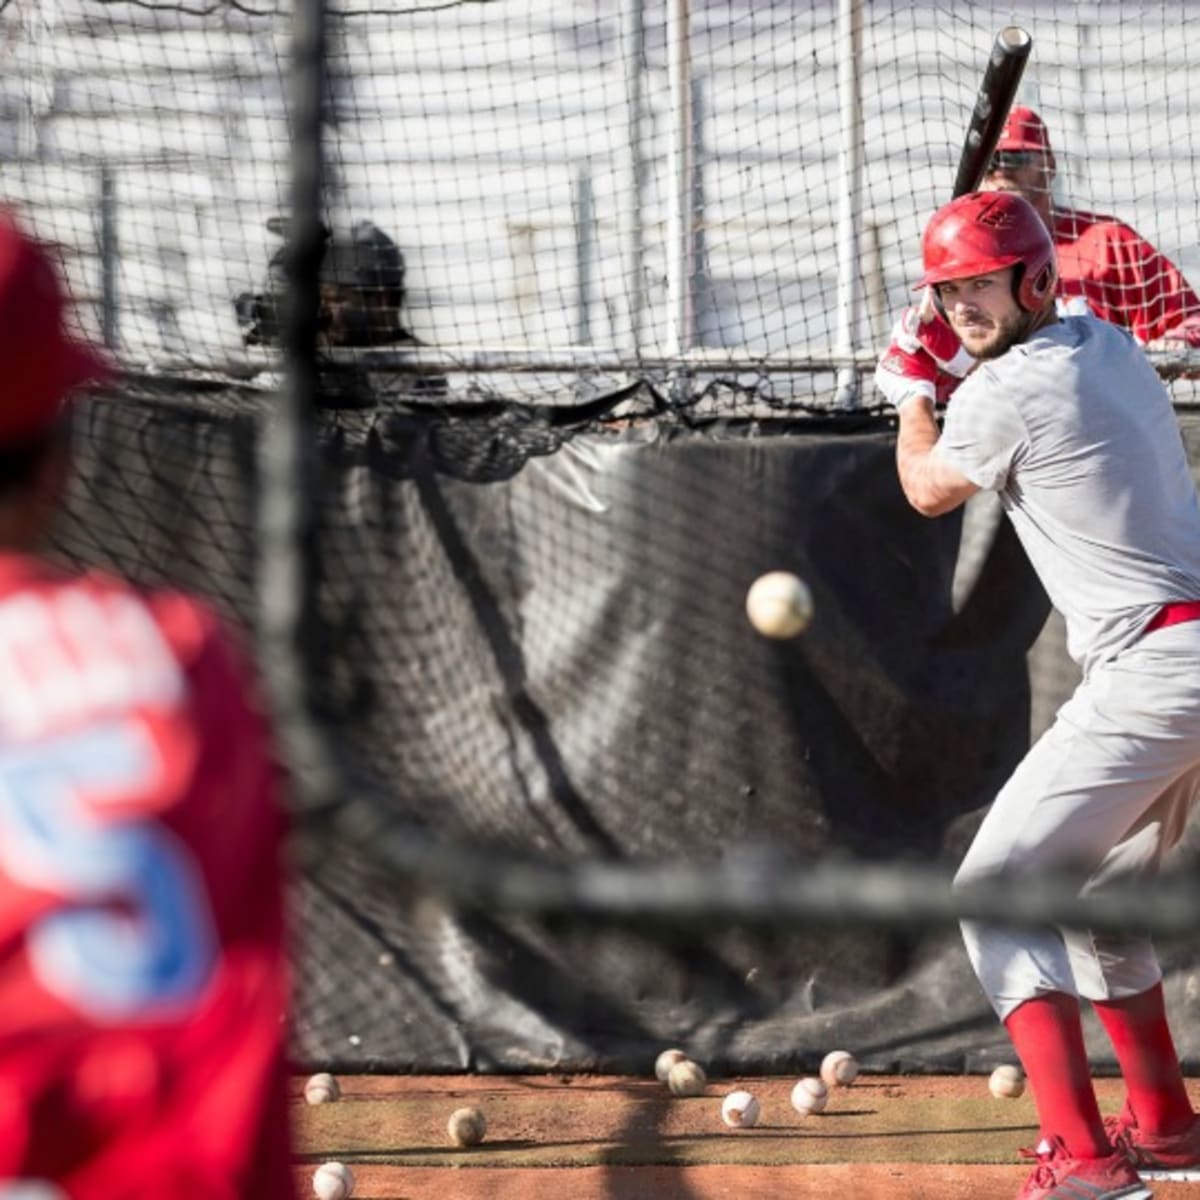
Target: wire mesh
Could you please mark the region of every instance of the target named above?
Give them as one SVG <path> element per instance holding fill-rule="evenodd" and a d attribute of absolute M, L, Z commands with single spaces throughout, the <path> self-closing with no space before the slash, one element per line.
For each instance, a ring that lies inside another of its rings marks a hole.
<path fill-rule="evenodd" d="M 964 1054 L 913 1024 L 914 997 L 976 995 L 940 928 L 964 911 L 1190 931 L 1196 906 L 1191 874 L 1084 902 L 1069 879 L 966 896 L 949 892 L 947 869 L 1071 670 L 1054 644 L 1031 670 L 1024 659 L 1048 611 L 1003 526 L 982 510 L 917 531 L 896 516 L 892 431 L 868 387 L 856 412 L 837 407 L 837 368 L 867 372 L 916 271 L 922 221 L 947 194 L 986 52 L 1000 24 L 1025 22 L 1036 41 L 1022 96 L 1047 118 L 1058 161 L 1058 200 L 1116 212 L 1197 275 L 1195 160 L 1183 4 L 867 5 L 863 11 L 860 305 L 848 359 L 835 353 L 839 205 L 846 186 L 836 4 L 691 5 L 689 122 L 669 95 L 668 4 L 551 4 L 545 1 L 329 4 L 320 122 L 326 159 L 319 196 L 324 322 L 289 394 L 285 342 L 298 213 L 293 189 L 292 8 L 274 4 L 11 0 L 1 8 L 4 197 L 60 249 L 86 331 L 111 346 L 129 370 L 127 386 L 86 415 L 61 554 L 201 590 L 258 635 L 265 674 L 292 678 L 291 762 L 323 810 L 309 827 L 298 908 L 308 932 L 298 1044 L 314 1060 L 369 1065 L 621 1064 L 682 1018 L 723 1055 L 763 1064 L 798 1011 L 797 1055 L 839 1006 L 867 1031 L 884 996 L 904 1012 L 895 1035 L 907 1062 Z M 753 637 L 740 614 L 748 581 L 783 563 L 814 585 L 819 623 L 811 638 L 782 648 Z M 684 137 L 693 150 L 687 209 L 693 326 L 682 350 L 668 336 L 672 175 Z M 1160 352 L 1181 409 L 1192 397 L 1187 353 Z M 386 1009 L 411 1018 L 363 1048 L 349 1041 Z M 986 1043 L 976 999 L 945 1015 Z M 326 737 L 337 781 L 308 772 Z M 272 562 L 278 608 L 259 603 Z M 283 502 L 258 525 L 265 490 Z"/>
<path fill-rule="evenodd" d="M 564 404 L 643 380 L 689 402 L 717 377 L 738 383 L 704 397 L 728 413 L 830 404 L 837 294 L 849 283 L 860 299 L 851 332 L 858 369 L 868 369 L 916 272 L 921 224 L 949 190 L 986 56 L 999 26 L 1024 22 L 1036 43 L 1020 97 L 1045 116 L 1056 155 L 1056 200 L 1123 217 L 1188 273 L 1196 274 L 1196 149 L 1187 118 L 1188 46 L 1176 34 L 1190 4 L 864 5 L 859 76 L 863 172 L 854 230 L 860 255 L 853 280 L 837 278 L 847 158 L 841 113 L 849 98 L 837 64 L 845 36 L 834 3 L 691 7 L 689 126 L 669 85 L 671 12 L 669 3 L 550 4 L 544 0 L 418 4 L 360 1 L 330 6 L 324 114 L 326 226 L 339 247 L 373 227 L 391 243 L 398 304 L 381 325 L 351 305 L 325 334 L 333 355 L 354 360 L 364 348 L 422 390 Z M 4 8 L 5 197 L 62 249 L 85 324 L 135 366 L 217 372 L 270 383 L 280 355 L 272 315 L 279 293 L 289 197 L 288 5 L 91 0 L 13 1 Z M 693 163 L 687 206 L 692 322 L 682 351 L 695 361 L 696 389 L 680 388 L 668 331 L 672 187 L 682 145 Z"/>

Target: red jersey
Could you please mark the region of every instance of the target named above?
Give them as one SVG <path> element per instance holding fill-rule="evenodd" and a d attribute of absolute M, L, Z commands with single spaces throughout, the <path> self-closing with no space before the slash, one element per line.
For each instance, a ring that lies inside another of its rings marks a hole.
<path fill-rule="evenodd" d="M 67 576 L 32 558 L 0 554 L 0 1181 L 49 1180 L 73 1200 L 292 1200 L 285 1075 L 288 995 L 280 869 L 281 822 L 271 745 L 238 654 L 209 608 L 176 592 L 144 593 L 104 575 Z"/>
<path fill-rule="evenodd" d="M 1127 224 L 1113 217 L 1074 209 L 1054 209 L 1053 232 L 1059 271 L 1058 293 L 1069 313 L 1072 299 L 1082 299 L 1093 314 L 1127 329 L 1143 344 L 1155 341 L 1190 317 L 1200 318 L 1200 301 L 1175 265 Z M 1185 337 L 1192 344 L 1190 330 Z"/>

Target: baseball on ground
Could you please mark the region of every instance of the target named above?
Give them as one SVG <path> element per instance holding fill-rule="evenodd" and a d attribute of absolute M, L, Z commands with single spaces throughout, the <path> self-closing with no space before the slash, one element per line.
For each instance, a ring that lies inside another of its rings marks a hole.
<path fill-rule="evenodd" d="M 665 1083 L 672 1067 L 678 1063 L 687 1060 L 687 1055 L 683 1050 L 673 1048 L 662 1051 L 657 1057 L 655 1064 L 655 1073 L 658 1080 Z"/>
<path fill-rule="evenodd" d="M 784 639 L 795 637 L 807 627 L 813 615 L 813 600 L 808 586 L 795 574 L 778 570 L 765 573 L 753 582 L 746 596 L 746 609 L 750 622 L 759 633 L 769 638 Z"/>
<path fill-rule="evenodd" d="M 487 1127 L 486 1118 L 480 1109 L 472 1107 L 465 1107 L 455 1110 L 451 1115 L 447 1124 L 447 1131 L 451 1141 L 460 1146 L 473 1146 L 478 1144 L 485 1138 Z"/>
<path fill-rule="evenodd" d="M 340 1098 L 340 1087 L 335 1077 L 328 1073 L 318 1073 L 311 1076 L 307 1081 L 304 1088 L 304 1097 L 307 1103 L 311 1105 L 333 1102 Z"/>
<path fill-rule="evenodd" d="M 760 1104 L 756 1097 L 744 1090 L 735 1090 L 725 1096 L 722 1103 L 721 1114 L 723 1122 L 731 1128 L 752 1128 L 757 1122 L 760 1114 Z"/>
<path fill-rule="evenodd" d="M 684 1097 L 697 1096 L 703 1093 L 707 1080 L 706 1071 L 698 1064 L 686 1059 L 673 1065 L 668 1073 L 667 1084 L 673 1095 Z"/>
<path fill-rule="evenodd" d="M 798 1081 L 793 1088 L 791 1095 L 791 1102 L 795 1110 L 802 1115 L 814 1115 L 823 1111 L 828 1101 L 828 1088 L 819 1078 L 805 1077 Z"/>
<path fill-rule="evenodd" d="M 991 1074 L 988 1085 L 992 1095 L 997 1098 L 1018 1098 L 1023 1094 L 1025 1086 L 1024 1076 L 1020 1067 L 1009 1064 L 1004 1064 L 997 1067 Z"/>
<path fill-rule="evenodd" d="M 844 1050 L 835 1050 L 825 1055 L 820 1068 L 820 1077 L 827 1087 L 848 1086 L 856 1079 L 859 1072 L 859 1066 L 853 1055 Z"/>
<path fill-rule="evenodd" d="M 354 1177 L 349 1168 L 342 1163 L 334 1161 L 321 1164 L 314 1173 L 312 1181 L 313 1194 L 320 1200 L 345 1200 L 352 1195 L 354 1187 Z"/>

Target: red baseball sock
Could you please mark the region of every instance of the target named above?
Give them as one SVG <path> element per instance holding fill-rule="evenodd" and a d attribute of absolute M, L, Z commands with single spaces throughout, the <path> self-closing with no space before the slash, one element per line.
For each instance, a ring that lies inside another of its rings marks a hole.
<path fill-rule="evenodd" d="M 1162 987 L 1160 983 L 1147 991 L 1120 999 L 1094 1002 L 1094 1007 L 1111 1041 L 1126 1084 L 1130 1106 L 1140 1127 L 1155 1135 L 1175 1133 L 1187 1128 L 1195 1116 L 1185 1086 L 1166 1016 Z"/>
<path fill-rule="evenodd" d="M 1084 1044 L 1078 999 L 1065 993 L 1049 992 L 1025 1001 L 1003 1022 L 1024 1067 L 1037 1108 L 1042 1133 L 1059 1135 L 1072 1155 L 1083 1158 L 1105 1157 L 1113 1152 L 1102 1123 Z"/>

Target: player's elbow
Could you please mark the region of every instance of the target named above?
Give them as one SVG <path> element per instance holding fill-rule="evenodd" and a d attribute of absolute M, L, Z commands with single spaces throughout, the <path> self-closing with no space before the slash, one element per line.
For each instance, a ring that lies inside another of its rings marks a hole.
<path fill-rule="evenodd" d="M 921 515 L 928 518 L 935 518 L 954 510 L 963 502 L 957 499 L 940 496 L 925 492 L 919 492 L 914 495 L 908 495 L 909 504 Z"/>
<path fill-rule="evenodd" d="M 906 470 L 902 468 L 899 475 L 902 492 L 909 505 L 922 516 L 932 517 L 940 514 L 937 510 L 937 499 L 920 470 L 913 468 Z"/>
<path fill-rule="evenodd" d="M 901 477 L 902 490 L 910 506 L 921 515 L 928 518 L 935 518 L 952 511 L 961 505 L 973 489 L 970 485 L 963 488 L 948 488 L 940 484 L 930 471 L 915 470 Z"/>
<path fill-rule="evenodd" d="M 941 515 L 945 510 L 921 497 L 910 495 L 907 497 L 911 507 L 919 514 L 924 517 L 933 518 Z"/>

